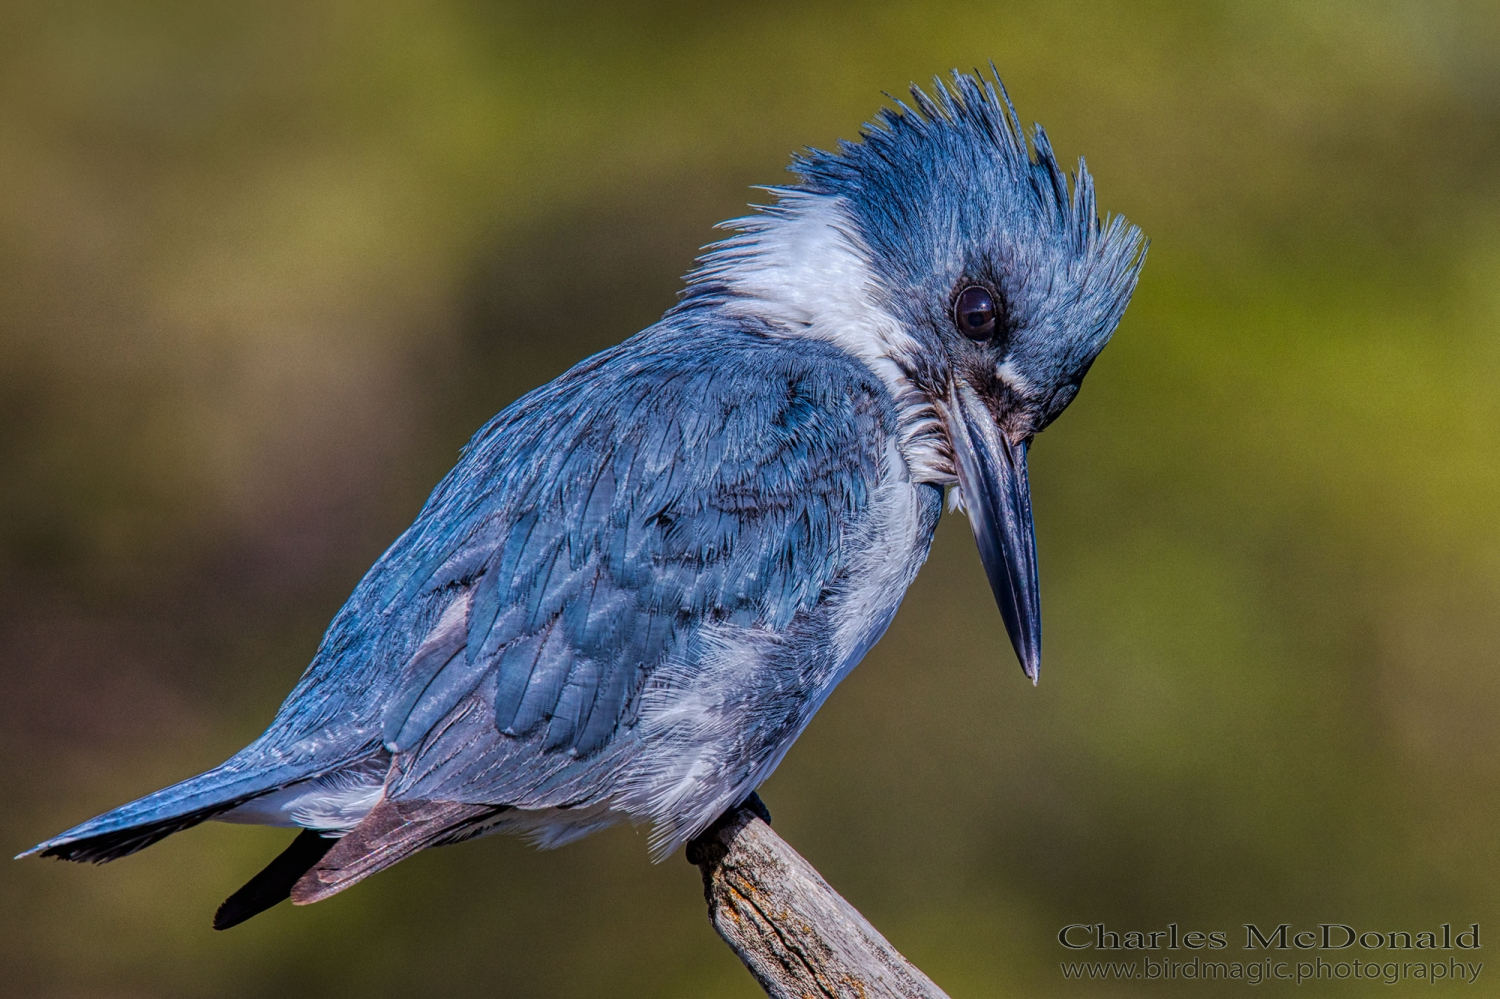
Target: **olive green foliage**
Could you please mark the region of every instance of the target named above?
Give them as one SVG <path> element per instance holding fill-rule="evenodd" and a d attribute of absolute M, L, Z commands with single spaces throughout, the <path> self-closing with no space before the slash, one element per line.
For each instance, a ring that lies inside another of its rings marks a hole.
<path fill-rule="evenodd" d="M 1020 676 L 963 519 L 946 517 L 933 557 L 885 640 L 835 695 L 762 793 L 782 834 L 953 996 L 1130 994 L 1128 986 L 1063 982 L 1056 931 L 1069 922 L 1227 930 L 1237 955 L 1246 921 L 1411 929 L 1478 922 L 1500 934 L 1500 114 L 1500 15 L 1492 2 L 1043 3 L 553 4 L 310 0 L 245 4 L 46 1 L 0 8 L 0 814 L 9 851 L 216 762 L 258 733 L 311 655 L 324 624 L 483 420 L 519 394 L 658 316 L 715 221 L 741 213 L 749 184 L 778 182 L 791 151 L 853 135 L 889 90 L 995 60 L 1025 120 L 1042 120 L 1065 161 L 1087 152 L 1103 206 L 1138 222 L 1154 241 L 1135 302 L 1071 410 L 1032 451 L 1047 643 L 1039 689 Z M 641 834 L 622 828 L 550 854 L 497 838 L 427 853 L 320 906 L 277 909 L 223 935 L 208 930 L 212 909 L 289 839 L 288 832 L 209 824 L 103 869 L 30 861 L 0 868 L 0 990 L 28 996 L 747 996 L 758 990 L 707 926 L 696 872 L 678 858 L 650 866 Z M 1340 995 L 1388 988 L 1346 981 Z"/>

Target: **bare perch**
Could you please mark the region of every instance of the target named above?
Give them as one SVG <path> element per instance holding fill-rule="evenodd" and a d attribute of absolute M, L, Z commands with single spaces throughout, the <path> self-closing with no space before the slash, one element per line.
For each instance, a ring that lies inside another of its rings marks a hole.
<path fill-rule="evenodd" d="M 764 804 L 754 795 L 688 845 L 688 860 L 701 868 L 711 923 L 772 999 L 805 999 L 811 997 L 861 999 L 948 999 L 945 993 L 900 954 L 855 908 L 836 893 L 811 865 L 769 827 Z"/>

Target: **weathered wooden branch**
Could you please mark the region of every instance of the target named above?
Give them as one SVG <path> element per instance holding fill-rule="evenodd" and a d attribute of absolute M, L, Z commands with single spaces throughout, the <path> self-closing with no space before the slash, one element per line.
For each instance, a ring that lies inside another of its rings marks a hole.
<path fill-rule="evenodd" d="M 701 868 L 711 923 L 772 999 L 805 999 L 810 996 L 846 999 L 947 999 L 945 993 L 900 954 L 855 908 L 836 893 L 816 870 L 770 828 L 764 804 L 754 795 L 688 844 L 688 860 Z"/>

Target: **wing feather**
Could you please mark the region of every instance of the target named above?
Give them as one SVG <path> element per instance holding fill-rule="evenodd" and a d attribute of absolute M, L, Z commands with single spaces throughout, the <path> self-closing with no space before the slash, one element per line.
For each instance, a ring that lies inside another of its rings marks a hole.
<path fill-rule="evenodd" d="M 643 690 L 661 664 L 697 654 L 691 637 L 705 624 L 733 624 L 779 631 L 822 601 L 846 565 L 843 530 L 863 509 L 894 419 L 883 386 L 859 361 L 819 341 L 778 339 L 748 329 L 702 332 L 680 321 L 642 336 L 646 342 L 604 353 L 513 405 L 480 431 L 414 523 L 360 584 L 279 720 L 284 738 L 307 737 L 307 726 L 338 706 L 348 716 L 376 715 L 375 732 L 398 753 L 393 796 L 528 807 L 570 805 L 600 791 L 608 770 L 627 754 Z M 300 693 L 304 718 L 287 713 Z"/>

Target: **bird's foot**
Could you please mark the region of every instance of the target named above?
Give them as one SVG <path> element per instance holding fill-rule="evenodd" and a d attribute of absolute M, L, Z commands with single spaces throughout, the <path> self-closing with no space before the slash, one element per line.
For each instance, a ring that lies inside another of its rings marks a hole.
<path fill-rule="evenodd" d="M 768 808 L 756 792 L 751 792 L 749 796 L 723 813 L 705 830 L 686 844 L 686 856 L 688 861 L 696 866 L 701 866 L 710 856 L 709 849 L 720 830 L 735 819 L 740 811 L 747 811 L 767 824 L 771 824 L 771 815 Z"/>
<path fill-rule="evenodd" d="M 740 809 L 748 809 L 768 825 L 772 823 L 771 813 L 760 797 L 757 792 L 753 792 L 734 809 L 729 809 L 730 813 Z"/>

